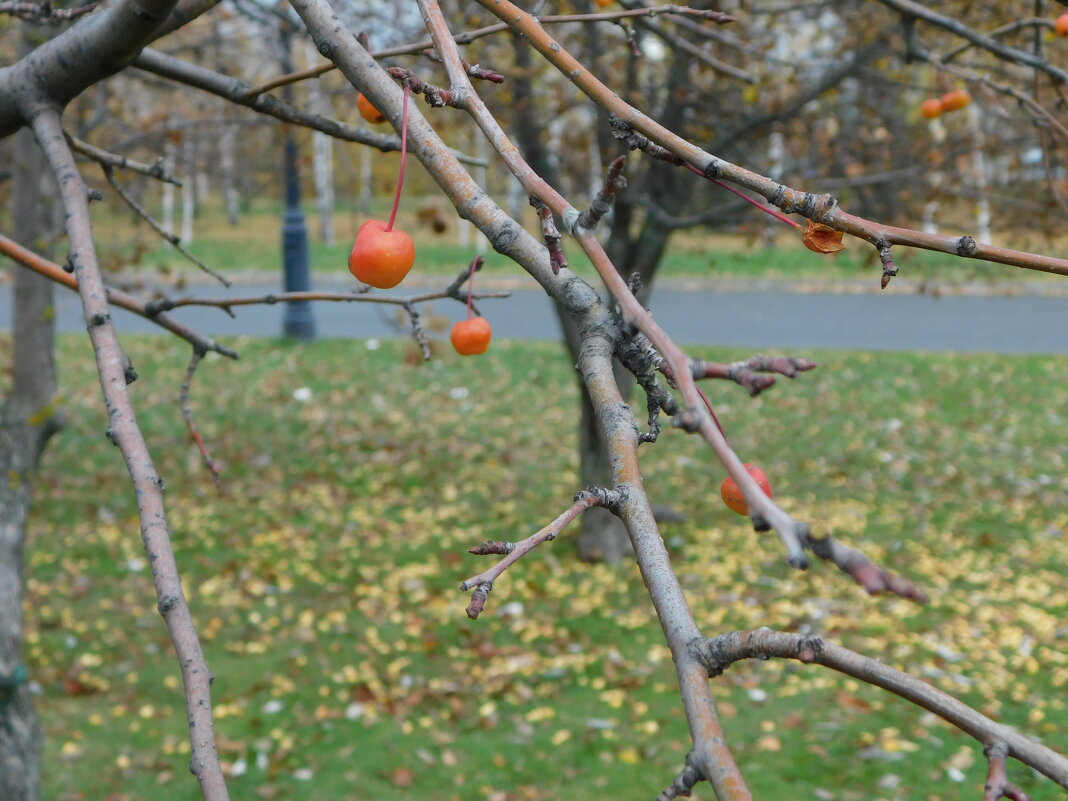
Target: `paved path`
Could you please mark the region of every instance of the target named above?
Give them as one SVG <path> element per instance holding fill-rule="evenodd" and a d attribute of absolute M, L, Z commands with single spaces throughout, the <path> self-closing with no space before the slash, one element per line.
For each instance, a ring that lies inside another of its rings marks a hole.
<path fill-rule="evenodd" d="M 660 323 L 681 343 L 732 345 L 757 348 L 839 348 L 1068 354 L 1068 297 L 1030 296 L 933 296 L 913 294 L 798 294 L 772 290 L 719 292 L 691 291 L 666 286 L 653 293 L 652 311 Z M 485 301 L 482 309 L 492 321 L 496 337 L 555 339 L 558 328 L 549 300 L 538 290 L 517 290 L 510 299 Z M 368 304 L 319 303 L 313 308 L 319 335 L 323 337 L 386 337 L 403 335 L 394 322 L 396 309 Z M 281 332 L 282 306 L 240 307 L 234 320 L 215 308 L 178 309 L 171 313 L 196 329 L 214 336 L 248 335 L 273 337 Z M 62 331 L 84 331 L 80 305 L 74 293 L 60 289 L 58 319 Z M 156 332 L 160 330 L 144 319 L 117 309 L 114 316 L 122 332 Z M 463 316 L 462 306 L 452 301 L 436 301 L 429 312 L 456 320 Z M 0 329 L 10 329 L 10 283 L 0 285 Z M 276 291 L 278 287 L 259 283 L 235 287 L 233 294 L 250 295 Z M 189 286 L 188 293 L 218 297 L 226 292 L 216 286 Z"/>

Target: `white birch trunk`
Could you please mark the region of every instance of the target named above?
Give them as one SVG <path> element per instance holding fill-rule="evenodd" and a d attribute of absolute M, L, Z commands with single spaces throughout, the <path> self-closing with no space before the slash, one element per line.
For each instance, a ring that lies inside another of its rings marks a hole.
<path fill-rule="evenodd" d="M 361 147 L 360 178 L 359 205 L 358 209 L 361 214 L 366 216 L 371 214 L 371 206 L 373 183 L 373 166 L 371 148 L 367 146 Z"/>
<path fill-rule="evenodd" d="M 183 244 L 188 245 L 192 244 L 194 236 L 194 219 L 196 204 L 195 182 L 196 178 L 194 160 L 195 162 L 195 144 L 191 135 L 187 135 L 183 143 L 183 153 L 182 224 L 180 238 Z"/>
<path fill-rule="evenodd" d="M 239 195 L 236 184 L 235 155 L 237 132 L 236 126 L 224 126 L 219 142 L 220 169 L 225 208 L 230 226 L 237 226 L 239 219 Z"/>
<path fill-rule="evenodd" d="M 335 200 L 333 182 L 333 146 L 331 137 L 323 133 L 317 131 L 312 133 L 313 167 L 314 182 L 319 220 L 319 237 L 328 246 L 334 246 L 336 242 L 334 226 L 334 212 Z M 310 107 L 313 112 L 328 114 L 328 102 L 317 79 L 306 83 L 310 93 Z M 309 63 L 315 63 L 317 54 L 310 42 L 307 51 L 307 59 Z"/>
<path fill-rule="evenodd" d="M 991 216 L 991 208 L 989 198 L 989 170 L 984 151 L 985 139 L 981 124 L 981 113 L 976 103 L 972 103 L 967 108 L 967 119 L 973 136 L 974 146 L 972 153 L 972 168 L 977 198 L 975 210 L 976 218 L 976 237 L 981 242 L 992 243 Z"/>
<path fill-rule="evenodd" d="M 333 165 L 332 138 L 323 133 L 313 132 L 313 159 L 315 186 L 319 216 L 319 232 L 321 240 L 328 246 L 335 246 L 336 240 L 333 219 L 334 210 Z"/>

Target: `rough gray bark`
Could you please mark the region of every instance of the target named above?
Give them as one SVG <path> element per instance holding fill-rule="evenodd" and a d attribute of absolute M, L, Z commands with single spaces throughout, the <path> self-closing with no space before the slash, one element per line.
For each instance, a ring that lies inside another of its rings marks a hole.
<path fill-rule="evenodd" d="M 37 801 L 40 790 L 41 733 L 27 683 L 29 673 L 22 661 L 23 554 L 34 472 L 46 441 L 59 427 L 60 417 L 56 406 L 56 372 L 54 358 L 53 283 L 17 266 L 14 270 L 13 387 L 0 409 L 0 797 L 7 801 Z M 12 193 L 12 224 L 27 243 L 42 253 L 48 253 L 52 223 L 47 185 L 50 175 L 32 133 L 26 128 L 15 136 Z"/>

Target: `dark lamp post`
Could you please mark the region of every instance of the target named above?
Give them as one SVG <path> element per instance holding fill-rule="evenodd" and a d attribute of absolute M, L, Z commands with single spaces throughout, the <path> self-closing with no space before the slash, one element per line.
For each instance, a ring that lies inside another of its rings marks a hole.
<path fill-rule="evenodd" d="M 310 273 L 308 235 L 304 214 L 301 210 L 297 144 L 291 127 L 287 126 L 284 144 L 284 171 L 285 205 L 282 221 L 283 267 L 284 292 L 310 291 Z M 313 340 L 316 334 L 315 322 L 310 301 L 290 301 L 284 304 L 283 321 L 283 335 L 300 340 Z M 287 74 L 293 70 L 289 52 L 290 36 L 283 32 L 281 39 L 283 52 L 282 63 L 283 74 Z M 287 102 L 291 102 L 292 87 L 287 85 L 282 91 Z"/>

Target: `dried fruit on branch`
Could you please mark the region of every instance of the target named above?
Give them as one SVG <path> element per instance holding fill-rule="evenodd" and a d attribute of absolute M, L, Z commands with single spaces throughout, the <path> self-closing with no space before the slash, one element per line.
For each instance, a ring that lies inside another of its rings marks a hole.
<path fill-rule="evenodd" d="M 826 225 L 809 220 L 802 236 L 803 243 L 809 250 L 825 254 L 838 252 L 844 250 L 845 246 L 842 241 L 844 233 Z"/>

